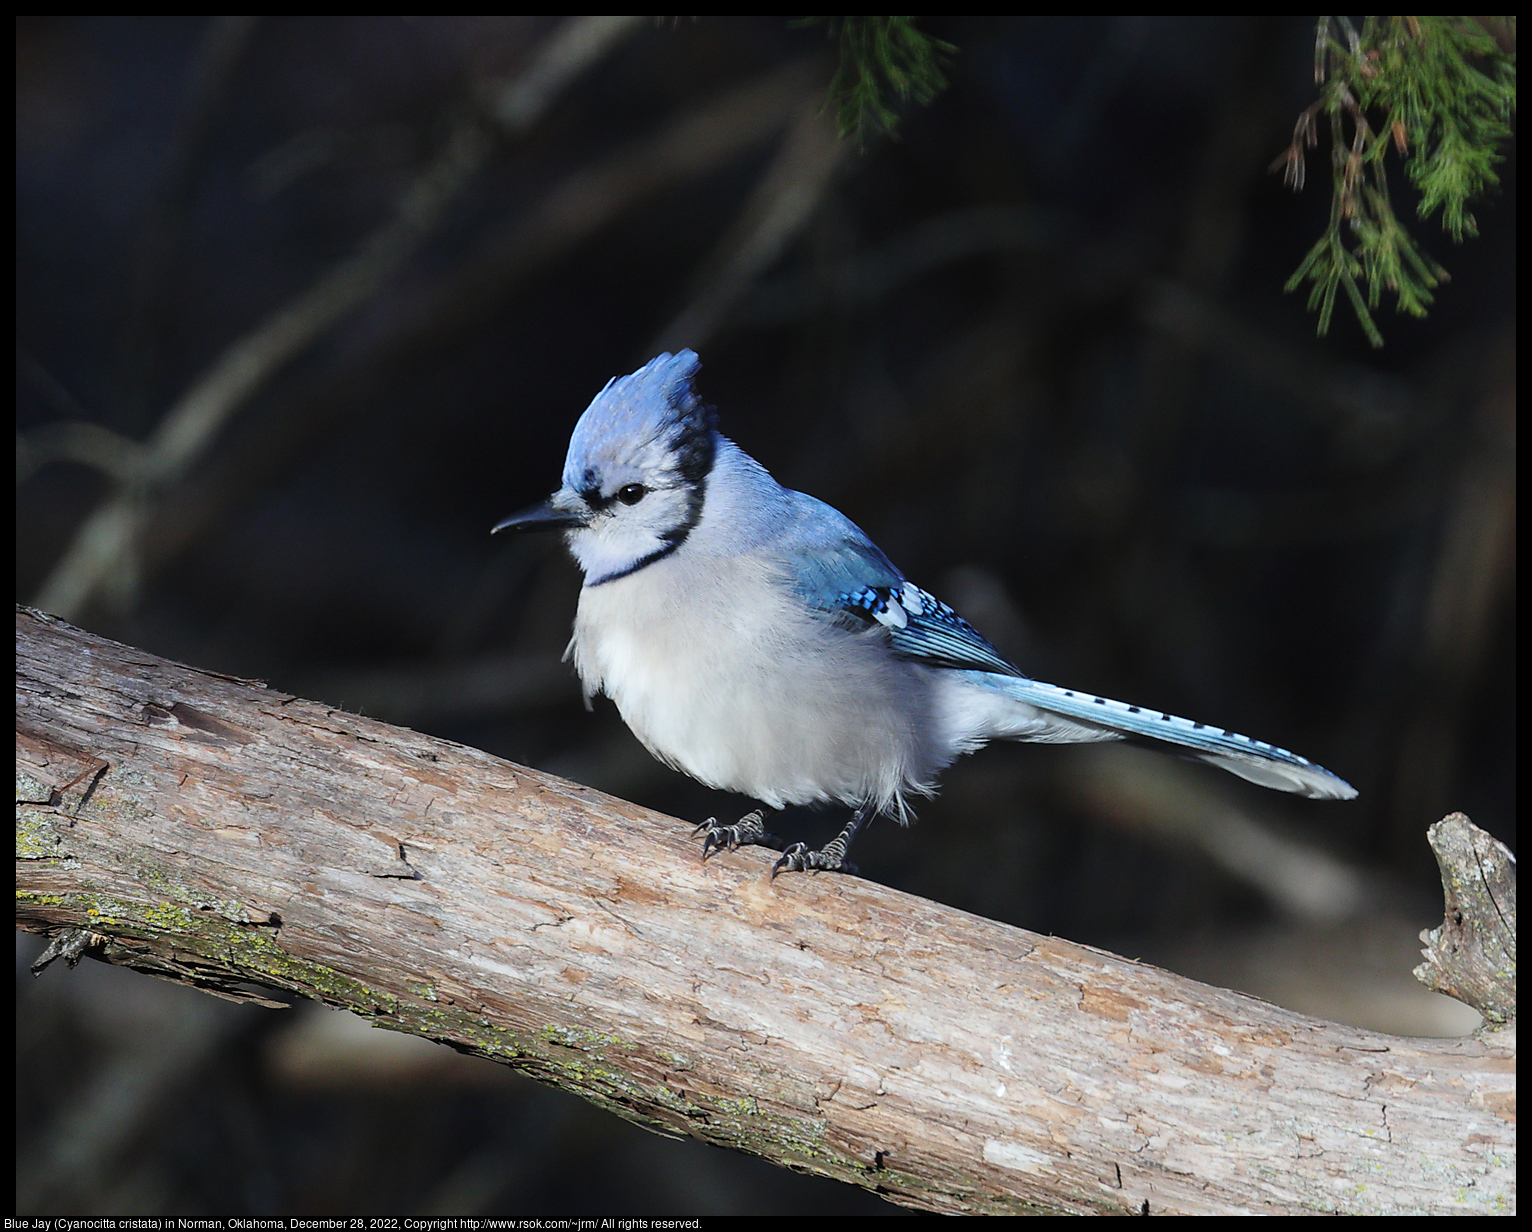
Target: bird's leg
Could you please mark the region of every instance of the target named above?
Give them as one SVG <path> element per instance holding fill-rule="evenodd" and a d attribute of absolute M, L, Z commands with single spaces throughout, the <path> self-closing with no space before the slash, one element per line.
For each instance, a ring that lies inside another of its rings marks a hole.
<path fill-rule="evenodd" d="M 817 851 L 808 850 L 801 841 L 786 849 L 773 867 L 772 878 L 782 871 L 834 871 L 855 874 L 856 866 L 845 859 L 849 847 L 856 834 L 875 812 L 874 802 L 866 802 L 857 809 L 851 819 L 837 837 Z"/>
<path fill-rule="evenodd" d="M 765 845 L 780 849 L 782 841 L 764 829 L 764 818 L 767 810 L 763 808 L 752 811 L 735 824 L 728 826 L 720 825 L 716 818 L 710 818 L 696 827 L 694 835 L 706 832 L 703 848 L 703 861 L 707 859 L 711 852 L 717 850 L 734 850 L 741 846 L 752 845 Z"/>

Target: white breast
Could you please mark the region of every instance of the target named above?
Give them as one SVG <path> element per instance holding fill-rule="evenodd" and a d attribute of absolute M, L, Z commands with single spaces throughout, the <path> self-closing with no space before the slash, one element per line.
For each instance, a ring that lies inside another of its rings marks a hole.
<path fill-rule="evenodd" d="M 688 561 L 670 556 L 626 577 L 582 590 L 570 652 L 588 694 L 602 692 L 613 699 L 627 724 L 652 753 L 709 786 L 742 793 L 774 807 L 832 800 L 854 805 L 873 798 L 883 809 L 902 813 L 904 792 L 928 793 L 935 774 L 954 754 L 931 746 L 929 674 L 891 656 L 881 630 L 849 632 L 809 609 L 774 576 L 770 563 L 753 554 Z"/>

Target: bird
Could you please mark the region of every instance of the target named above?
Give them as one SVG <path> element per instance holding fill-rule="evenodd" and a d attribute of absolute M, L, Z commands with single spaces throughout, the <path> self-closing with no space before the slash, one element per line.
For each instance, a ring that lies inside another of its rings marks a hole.
<path fill-rule="evenodd" d="M 682 349 L 608 382 L 578 419 L 571 435 L 559 488 L 549 499 L 497 522 L 491 531 L 560 531 L 584 578 L 568 649 L 587 702 L 604 693 L 651 754 L 709 787 L 743 794 L 761 805 L 732 825 L 702 821 L 702 856 L 758 843 L 781 851 L 770 872 L 856 872 L 846 855 L 856 834 L 876 815 L 909 824 L 912 798 L 933 796 L 940 771 L 995 738 L 1047 744 L 1137 739 L 1179 751 L 1265 787 L 1320 799 L 1350 799 L 1358 792 L 1341 778 L 1294 753 L 1234 732 L 1030 679 L 949 606 L 910 581 L 853 521 L 824 501 L 779 485 L 763 466 L 718 430 L 716 411 L 695 392 L 699 356 Z M 794 805 L 843 805 L 852 813 L 837 837 L 815 850 L 800 842 L 787 846 L 766 829 L 766 813 Z"/>

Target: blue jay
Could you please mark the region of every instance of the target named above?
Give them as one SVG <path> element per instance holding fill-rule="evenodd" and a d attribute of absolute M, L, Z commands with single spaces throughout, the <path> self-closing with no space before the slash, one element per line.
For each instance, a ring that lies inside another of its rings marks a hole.
<path fill-rule="evenodd" d="M 952 609 L 910 582 L 851 520 L 815 497 L 780 487 L 763 467 L 717 430 L 714 411 L 692 390 L 698 356 L 661 354 L 633 374 L 609 381 L 574 426 L 558 491 L 544 503 L 507 518 L 492 530 L 561 530 L 585 577 L 569 648 L 587 699 L 604 692 L 652 755 L 709 786 L 744 794 L 772 809 L 837 801 L 855 810 L 844 830 L 820 850 L 788 846 L 771 871 L 855 870 L 845 857 L 856 832 L 875 814 L 909 822 L 909 796 L 932 796 L 939 771 L 992 739 L 1061 743 L 1150 738 L 1269 788 L 1316 798 L 1351 799 L 1357 791 L 1337 776 L 1286 750 L 1204 724 L 1028 679 Z M 704 821 L 703 854 L 753 843 L 779 847 L 759 808 L 733 825 Z"/>

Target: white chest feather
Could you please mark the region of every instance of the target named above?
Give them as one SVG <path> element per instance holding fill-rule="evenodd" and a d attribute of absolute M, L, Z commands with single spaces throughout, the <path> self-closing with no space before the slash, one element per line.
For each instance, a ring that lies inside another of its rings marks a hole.
<path fill-rule="evenodd" d="M 588 694 L 602 692 L 612 698 L 629 727 L 655 755 L 711 786 L 740 792 L 774 806 L 832 800 L 855 804 L 870 798 L 895 809 L 903 792 L 928 790 L 931 778 L 949 756 L 930 748 L 924 733 L 926 677 L 890 655 L 878 632 L 851 633 L 810 610 L 770 575 L 770 565 L 755 556 L 739 556 L 688 565 L 670 557 L 624 578 L 582 590 L 570 652 Z"/>

